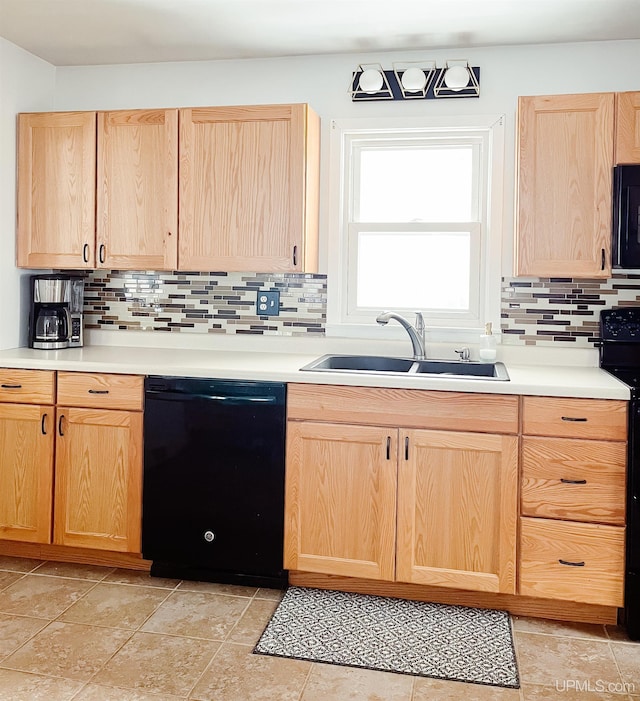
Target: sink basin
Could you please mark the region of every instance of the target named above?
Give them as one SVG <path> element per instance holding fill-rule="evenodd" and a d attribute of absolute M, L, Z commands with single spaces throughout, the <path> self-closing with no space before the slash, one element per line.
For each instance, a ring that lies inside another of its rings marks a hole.
<path fill-rule="evenodd" d="M 414 364 L 412 359 L 378 356 L 334 355 L 325 355 L 300 369 L 304 370 L 323 371 L 373 372 L 380 373 L 405 373 L 411 370 Z"/>
<path fill-rule="evenodd" d="M 321 357 L 300 369 L 307 371 L 315 371 L 357 373 L 420 375 L 455 377 L 459 377 L 463 379 L 476 379 L 508 381 L 509 377 L 505 366 L 502 362 L 488 363 L 470 361 L 420 360 L 383 356 L 335 355 L 329 354 Z"/>
<path fill-rule="evenodd" d="M 418 374 L 441 375 L 463 377 L 466 379 L 473 378 L 483 379 L 510 380 L 506 368 L 503 363 L 498 362 L 490 363 L 467 361 L 423 360 L 425 361 L 416 361 L 413 371 Z"/>

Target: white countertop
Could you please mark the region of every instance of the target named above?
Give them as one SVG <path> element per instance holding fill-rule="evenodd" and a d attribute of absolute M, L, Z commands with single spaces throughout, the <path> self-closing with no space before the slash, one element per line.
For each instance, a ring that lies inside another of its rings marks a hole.
<path fill-rule="evenodd" d="M 150 375 L 167 375 L 324 384 L 439 390 L 469 392 L 614 399 L 629 400 L 630 392 L 627 386 L 599 368 L 564 365 L 524 365 L 505 363 L 511 381 L 380 374 L 300 371 L 300 368 L 315 360 L 320 354 L 311 355 L 298 353 L 225 350 L 196 350 L 104 345 L 92 345 L 79 348 L 50 351 L 18 348 L 0 351 L 0 367 Z"/>

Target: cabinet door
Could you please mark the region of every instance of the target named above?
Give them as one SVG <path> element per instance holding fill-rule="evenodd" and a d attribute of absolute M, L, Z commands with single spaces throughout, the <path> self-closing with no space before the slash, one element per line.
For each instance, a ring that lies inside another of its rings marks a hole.
<path fill-rule="evenodd" d="M 480 591 L 515 593 L 517 518 L 517 438 L 499 435 L 419 430 L 401 431 L 398 479 L 398 518 L 396 580 L 405 582 Z"/>
<path fill-rule="evenodd" d="M 58 408 L 54 530 L 55 544 L 129 552 L 140 552 L 141 511 L 142 503 L 142 412 L 71 408 Z"/>
<path fill-rule="evenodd" d="M 53 448 L 55 419 L 53 407 L 27 404 L 0 404 L 0 538 L 37 543 L 51 543 L 51 533 L 53 470 Z"/>
<path fill-rule="evenodd" d="M 616 164 L 640 164 L 640 92 L 625 92 L 617 94 L 616 131 Z"/>
<path fill-rule="evenodd" d="M 19 267 L 42 268 L 93 268 L 95 259 L 96 116 L 94 112 L 20 114 L 18 121 L 18 198 L 17 263 Z"/>
<path fill-rule="evenodd" d="M 177 266 L 178 159 L 177 150 L 178 126 L 177 109 L 163 110 L 135 110 L 98 113 L 97 250 L 97 267 L 112 269 L 153 269 L 174 270 Z"/>
<path fill-rule="evenodd" d="M 519 145 L 516 253 L 516 275 L 576 277 L 609 277 L 611 272 L 610 238 L 611 233 L 612 179 L 614 129 L 614 93 L 525 97 L 519 98 Z"/>
<path fill-rule="evenodd" d="M 378 427 L 327 424 L 308 422 L 289 422 L 287 430 L 287 472 L 285 518 L 285 567 L 289 569 L 383 580 L 394 580 L 396 499 L 397 431 Z"/>
<path fill-rule="evenodd" d="M 185 109 L 180 111 L 180 218 L 179 269 L 268 272 L 310 270 L 313 266 L 313 232 L 317 237 L 317 203 L 307 194 L 317 190 L 317 116 L 313 122 L 315 129 L 309 126 L 311 113 L 305 104 Z"/>

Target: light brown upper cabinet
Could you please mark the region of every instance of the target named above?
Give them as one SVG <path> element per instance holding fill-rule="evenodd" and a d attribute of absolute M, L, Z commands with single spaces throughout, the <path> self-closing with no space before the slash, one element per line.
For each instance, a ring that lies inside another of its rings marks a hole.
<path fill-rule="evenodd" d="M 307 105 L 299 104 L 180 109 L 179 268 L 183 270 L 203 270 L 273 272 L 314 272 L 317 268 L 319 119 Z"/>
<path fill-rule="evenodd" d="M 640 163 L 640 92 L 625 92 L 617 94 L 616 135 L 616 164 L 635 164 Z"/>
<path fill-rule="evenodd" d="M 177 258 L 177 110 L 138 110 L 98 113 L 92 112 L 19 114 L 17 263 L 20 267 L 89 269 L 96 268 L 146 269 L 176 269 Z M 97 219 L 96 214 L 96 172 L 97 176 Z"/>
<path fill-rule="evenodd" d="M 319 118 L 306 104 L 185 109 L 19 114 L 17 266 L 46 268 L 282 272 L 316 272 L 317 264 L 319 172 Z"/>
<path fill-rule="evenodd" d="M 178 113 L 176 109 L 162 110 L 135 110 L 104 112 L 98 112 L 97 167 L 97 206 L 96 267 L 114 269 L 176 270 L 177 266 L 178 226 L 178 157 L 177 153 Z"/>
<path fill-rule="evenodd" d="M 516 243 L 516 275 L 598 278 L 609 277 L 611 272 L 610 242 L 611 238 L 612 174 L 614 158 L 614 92 L 593 94 L 520 97 L 518 105 L 519 126 Z"/>
<path fill-rule="evenodd" d="M 93 268 L 95 259 L 95 185 L 96 163 L 96 114 L 92 112 L 62 112 L 56 113 L 20 114 L 18 120 L 18 195 L 17 266 L 33 268 Z"/>

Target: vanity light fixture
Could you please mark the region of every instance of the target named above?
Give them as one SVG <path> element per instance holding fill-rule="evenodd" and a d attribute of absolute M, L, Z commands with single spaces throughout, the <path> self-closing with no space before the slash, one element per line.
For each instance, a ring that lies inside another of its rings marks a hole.
<path fill-rule="evenodd" d="M 380 63 L 360 64 L 352 76 L 349 92 L 353 101 L 403 100 L 416 99 L 433 99 L 449 97 L 479 97 L 480 67 L 471 67 L 467 59 L 453 59 L 445 61 L 444 67 L 438 68 L 435 61 L 429 60 L 392 63 L 392 70 L 384 70 Z"/>

